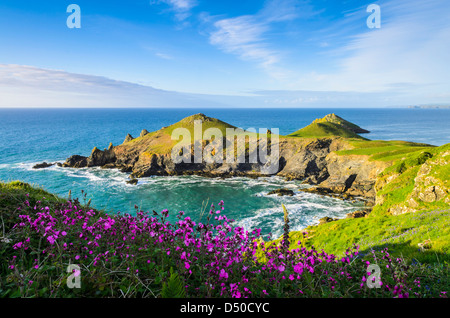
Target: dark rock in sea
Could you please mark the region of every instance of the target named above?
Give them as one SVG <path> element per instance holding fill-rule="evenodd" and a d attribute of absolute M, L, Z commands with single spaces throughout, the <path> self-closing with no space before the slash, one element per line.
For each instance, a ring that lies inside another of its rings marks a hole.
<path fill-rule="evenodd" d="M 82 168 L 87 167 L 87 159 L 89 158 L 82 156 L 78 155 L 74 155 L 70 157 L 66 160 L 66 162 L 61 166 L 65 167 L 78 168 Z"/>
<path fill-rule="evenodd" d="M 123 172 L 128 173 L 133 171 L 133 166 L 122 166 L 119 168 L 121 172 Z"/>
<path fill-rule="evenodd" d="M 331 136 L 304 138 L 286 138 L 281 136 L 277 144 L 279 148 L 278 164 L 270 174 L 285 178 L 289 180 L 303 180 L 307 183 L 318 187 L 302 191 L 323 195 L 344 194 L 349 200 L 360 197 L 374 201 L 376 192 L 374 188 L 377 175 L 383 171 L 389 164 L 384 162 L 376 161 L 371 161 L 365 156 L 350 156 L 338 154 L 339 151 L 353 149 L 344 136 Z M 266 164 L 258 163 L 250 163 L 250 148 L 245 154 L 245 163 L 209 163 L 205 161 L 192 163 L 177 163 L 172 160 L 172 153 L 174 142 L 169 134 L 171 130 L 164 128 L 149 134 L 147 130 L 141 130 L 141 138 L 135 139 L 129 133 L 123 144 L 116 146 L 110 144 L 108 148 L 102 151 L 95 147 L 89 157 L 71 156 L 62 166 L 75 168 L 94 167 L 115 168 L 128 173 L 132 173 L 134 178 L 141 178 L 155 176 L 196 175 L 214 178 L 247 177 L 252 178 L 267 177 Z M 181 127 L 192 130 L 196 120 L 201 120 L 223 131 L 235 127 L 219 120 L 198 114 L 186 118 L 169 127 Z M 335 115 L 331 115 L 321 121 L 335 123 L 345 127 L 347 131 L 360 131 L 357 126 L 345 121 Z M 262 149 L 274 146 L 272 139 L 268 142 L 262 138 L 257 141 Z M 224 150 L 233 145 L 224 139 Z M 204 151 L 211 141 L 207 139 L 202 146 Z M 295 195 L 290 190 L 277 195 Z M 191 149 L 191 159 L 195 158 L 194 153 Z"/>
<path fill-rule="evenodd" d="M 100 167 L 104 166 L 108 164 L 114 163 L 115 159 L 115 157 L 114 152 L 110 150 L 106 150 L 102 151 L 95 147 L 92 152 L 90 157 L 88 158 L 87 163 L 88 167 L 96 166 L 96 167 L 100 166 Z"/>
<path fill-rule="evenodd" d="M 130 179 L 132 180 L 126 181 L 127 184 L 136 185 L 138 184 L 138 179 Z"/>
<path fill-rule="evenodd" d="M 268 195 L 278 194 L 276 195 L 280 196 L 293 196 L 295 194 L 294 191 L 287 189 L 279 189 L 269 192 Z"/>
<path fill-rule="evenodd" d="M 106 164 L 100 167 L 103 169 L 113 169 L 118 168 L 116 164 L 114 163 L 108 163 L 110 164 Z"/>
<path fill-rule="evenodd" d="M 312 193 L 322 195 L 329 195 L 333 194 L 333 191 L 331 189 L 322 187 L 311 187 L 313 188 L 301 189 L 299 191 L 308 193 Z"/>
<path fill-rule="evenodd" d="M 43 162 L 44 163 L 34 165 L 33 168 L 34 169 L 44 169 L 55 165 L 55 163 L 51 163 Z"/>

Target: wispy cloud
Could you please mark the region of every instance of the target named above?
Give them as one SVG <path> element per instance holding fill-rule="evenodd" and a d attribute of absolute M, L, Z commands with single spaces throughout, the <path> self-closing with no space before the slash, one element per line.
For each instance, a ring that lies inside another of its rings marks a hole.
<path fill-rule="evenodd" d="M 303 16 L 313 14 L 311 8 L 306 1 L 296 0 L 271 0 L 266 2 L 264 7 L 257 13 L 253 15 L 244 15 L 232 18 L 221 19 L 214 22 L 214 30 L 209 34 L 210 43 L 227 53 L 235 54 L 243 60 L 257 63 L 273 77 L 281 77 L 288 71 L 277 65 L 280 61 L 283 55 L 270 40 L 268 33 L 272 30 L 274 23 L 281 22 L 291 21 Z"/>
<path fill-rule="evenodd" d="M 158 52 L 154 54 L 156 55 L 154 56 L 156 56 L 162 59 L 169 60 L 173 60 L 173 57 L 170 55 L 164 53 Z"/>
<path fill-rule="evenodd" d="M 202 98 L 194 95 L 156 89 L 151 87 L 123 81 L 114 80 L 106 77 L 71 73 L 60 70 L 53 70 L 21 65 L 10 65 L 0 64 L 0 107 L 198 107 L 198 105 L 218 105 L 210 101 L 202 103 Z"/>
<path fill-rule="evenodd" d="M 219 20 L 213 24 L 218 29 L 210 35 L 210 42 L 226 52 L 235 54 L 246 60 L 256 61 L 266 67 L 276 63 L 279 59 L 275 50 L 268 49 L 269 45 L 265 42 L 264 35 L 269 29 L 269 25 L 263 21 L 259 21 L 255 16 L 239 16 L 241 17 Z"/>
<path fill-rule="evenodd" d="M 170 6 L 172 11 L 175 12 L 175 18 L 179 21 L 183 21 L 190 17 L 191 15 L 191 9 L 197 6 L 198 4 L 197 0 L 153 0 L 149 3 L 153 4 L 157 4 L 164 3 Z"/>
<path fill-rule="evenodd" d="M 303 89 L 317 89 L 345 91 L 378 92 L 395 91 L 413 95 L 420 94 L 434 96 L 436 92 L 446 88 L 450 82 L 450 65 L 448 61 L 448 52 L 450 52 L 450 21 L 448 17 L 450 13 L 450 6 L 447 0 L 432 0 L 428 1 L 412 0 L 380 1 L 382 17 L 382 29 L 364 31 L 354 35 L 337 51 L 333 51 L 340 57 L 332 56 L 338 69 L 334 72 L 322 72 L 318 74 L 303 74 L 303 78 L 295 84 Z"/>
<path fill-rule="evenodd" d="M 254 91 L 244 96 L 222 95 L 190 94 L 156 89 L 151 87 L 123 81 L 119 81 L 99 76 L 71 73 L 59 70 L 53 70 L 21 65 L 0 65 L 0 107 L 47 107 L 100 108 L 155 107 L 176 108 L 253 107 L 257 108 L 266 107 L 355 107 L 400 104 L 405 103 L 405 99 L 394 92 L 382 96 L 373 93 L 319 91 Z M 410 104 L 419 102 L 411 97 Z"/>

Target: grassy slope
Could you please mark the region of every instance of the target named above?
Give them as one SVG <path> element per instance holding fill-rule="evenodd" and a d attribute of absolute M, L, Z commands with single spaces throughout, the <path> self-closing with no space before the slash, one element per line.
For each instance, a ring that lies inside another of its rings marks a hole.
<path fill-rule="evenodd" d="M 397 216 L 390 215 L 386 212 L 391 206 L 405 201 L 414 189 L 415 185 L 414 179 L 423 163 L 429 158 L 429 154 L 435 156 L 445 151 L 449 150 L 450 146 L 436 147 L 424 144 L 401 141 L 372 141 L 365 139 L 343 127 L 337 122 L 331 122 L 325 118 L 317 120 L 312 124 L 290 135 L 290 137 L 317 138 L 333 136 L 343 136 L 354 149 L 336 152 L 340 155 L 354 155 L 369 156 L 369 160 L 391 162 L 392 166 L 383 173 L 382 178 L 388 178 L 395 173 L 400 175 L 393 180 L 389 180 L 378 193 L 385 195 L 385 203 L 381 206 L 375 206 L 374 211 L 368 218 L 358 219 L 347 219 L 308 228 L 309 238 L 304 241 L 308 247 L 313 245 L 317 248 L 324 248 L 327 252 L 338 253 L 344 253 L 349 244 L 355 243 L 360 245 L 362 249 L 389 247 L 397 256 L 401 256 L 427 263 L 444 262 L 450 262 L 448 254 L 450 250 L 450 223 L 449 206 L 442 201 L 430 203 L 420 202 L 419 212 L 412 214 L 405 214 Z M 434 167 L 434 176 L 438 176 L 448 184 L 450 180 L 449 165 Z M 291 237 L 291 247 L 296 249 L 298 241 L 304 236 L 299 232 L 292 232 Z M 418 244 L 428 240 L 433 241 L 431 250 L 423 252 L 419 250 Z"/>
<path fill-rule="evenodd" d="M 449 244 L 450 240 L 448 211 L 437 211 L 447 207 L 437 204 L 429 204 L 423 207 L 423 211 L 412 215 L 388 216 L 376 206 L 370 218 L 358 219 L 346 219 L 319 226 L 307 228 L 310 236 L 306 243 L 336 254 L 343 253 L 350 243 L 360 244 L 362 249 L 368 249 L 372 247 L 390 246 L 397 255 L 403 254 L 406 258 L 414 258 L 422 262 L 448 261 Z M 371 160 L 393 161 L 393 165 L 385 171 L 386 176 L 398 170 L 403 172 L 395 182 L 384 187 L 381 191 L 390 193 L 388 204 L 393 204 L 405 199 L 414 187 L 413 180 L 419 168 L 422 154 L 427 151 L 435 155 L 448 150 L 449 145 L 437 148 L 429 145 L 398 141 L 369 141 L 333 123 L 326 122 L 313 124 L 289 136 L 311 138 L 332 136 L 337 134 L 347 138 L 355 149 L 338 152 L 343 155 L 369 155 Z M 8 184 L 0 184 L 0 212 L 4 212 L 22 202 L 26 199 L 25 194 L 30 193 L 30 201 L 39 199 L 43 196 L 54 199 L 55 203 L 60 199 L 44 191 L 20 182 L 15 182 Z M 183 120 L 178 123 L 148 135 L 143 138 L 167 138 L 177 128 L 188 128 L 193 136 L 193 119 L 201 119 L 201 115 L 194 115 Z M 227 128 L 235 128 L 218 120 L 213 119 L 203 123 L 203 131 L 212 127 L 218 128 L 225 134 Z M 417 244 L 431 238 L 433 243 L 431 252 L 419 252 Z M 436 167 L 436 171 L 447 183 L 450 178 L 448 167 Z M 293 232 L 291 236 L 294 248 L 302 234 Z M 148 149 L 148 152 L 164 152 L 168 149 L 154 149 Z M 143 139 L 137 138 L 129 143 L 135 143 Z"/>
<path fill-rule="evenodd" d="M 410 153 L 405 159 L 396 161 L 392 166 L 388 168 L 380 175 L 379 180 L 383 186 L 377 193 L 378 196 L 383 198 L 382 203 L 377 205 L 374 209 L 375 214 L 389 214 L 389 209 L 396 205 L 400 205 L 413 197 L 413 190 L 417 185 L 415 180 L 424 163 L 434 163 L 449 157 L 450 143 L 444 146 L 433 148 L 429 148 L 423 151 Z M 443 183 L 448 188 L 450 188 L 450 167 L 448 164 L 440 165 L 433 164 L 432 169 L 428 175 Z M 419 210 L 449 209 L 450 207 L 443 199 L 435 202 L 425 202 L 417 200 L 418 207 L 415 208 Z"/>
<path fill-rule="evenodd" d="M 30 202 L 30 205 L 35 205 L 37 201 L 43 200 L 45 197 L 47 203 L 56 205 L 65 201 L 65 200 L 36 186 L 32 186 L 26 183 L 18 181 L 12 181 L 14 182 L 4 183 L 0 182 L 0 236 L 4 237 L 6 230 L 11 228 L 15 224 L 17 223 L 17 207 L 27 200 Z"/>
<path fill-rule="evenodd" d="M 394 257 L 404 257 L 410 260 L 414 259 L 423 263 L 450 263 L 450 210 L 443 211 L 426 211 L 396 216 L 373 216 L 368 218 L 354 219 L 345 219 L 317 226 L 306 228 L 309 238 L 305 240 L 306 246 L 311 246 L 340 255 L 344 253 L 346 248 L 354 243 L 360 245 L 362 251 L 369 252 L 371 248 L 376 249 L 388 247 Z M 291 237 L 291 247 L 295 248 L 302 236 L 301 232 L 292 232 Z M 423 252 L 419 250 L 418 244 L 427 240 L 431 240 L 432 248 Z"/>
<path fill-rule="evenodd" d="M 350 150 L 338 151 L 337 153 L 341 155 L 365 155 L 370 156 L 369 160 L 392 161 L 396 161 L 405 157 L 405 155 L 416 152 L 428 151 L 435 147 L 433 146 L 425 144 L 401 141 L 386 141 L 354 140 L 349 143 L 355 148 Z"/>
<path fill-rule="evenodd" d="M 315 122 L 289 135 L 290 137 L 313 138 L 319 138 L 326 137 L 339 136 L 345 138 L 350 138 L 366 140 L 364 138 L 340 125 L 335 123 L 327 122 Z"/>
<path fill-rule="evenodd" d="M 435 202 L 419 202 L 418 213 L 408 213 L 396 216 L 388 213 L 390 207 L 403 203 L 410 197 L 415 185 L 414 180 L 423 164 L 430 160 L 441 160 L 444 154 L 448 156 L 450 144 L 440 147 L 396 141 L 352 141 L 356 149 L 338 152 L 343 155 L 369 155 L 372 160 L 392 161 L 392 166 L 386 169 L 380 176 L 380 180 L 387 179 L 377 194 L 385 196 L 383 204 L 375 206 L 369 217 L 361 219 L 345 219 L 322 225 L 310 227 L 306 230 L 310 236 L 306 241 L 307 246 L 313 245 L 318 248 L 324 248 L 327 252 L 343 253 L 350 242 L 359 244 L 362 249 L 389 247 L 395 255 L 428 263 L 445 262 L 450 262 L 450 206 L 442 200 Z M 448 188 L 450 184 L 450 165 L 434 165 L 431 173 L 434 177 L 441 180 Z M 427 251 L 420 251 L 418 244 L 431 239 L 431 249 Z M 291 233 L 292 247 L 296 246 L 297 241 L 302 237 L 301 232 Z"/>
<path fill-rule="evenodd" d="M 333 123 L 346 128 L 354 132 L 357 132 L 363 130 L 362 128 L 357 125 L 350 122 L 334 114 L 329 114 L 324 117 L 325 118 L 317 119 L 312 123 L 324 123 L 328 122 Z"/>
<path fill-rule="evenodd" d="M 192 143 L 194 139 L 194 120 L 202 120 L 202 137 L 206 130 L 213 128 L 219 130 L 225 138 L 227 129 L 236 129 L 236 127 L 217 119 L 206 116 L 202 114 L 195 114 L 197 115 L 190 116 L 174 124 L 151 133 L 143 137 L 139 137 L 123 145 L 129 146 L 138 145 L 138 144 L 147 142 L 150 144 L 144 153 L 148 155 L 156 154 L 161 155 L 170 154 L 173 147 L 183 140 L 181 136 L 179 140 L 172 140 L 172 134 L 177 129 L 183 128 L 189 131 Z M 259 134 L 245 132 L 246 135 L 259 137 Z"/>

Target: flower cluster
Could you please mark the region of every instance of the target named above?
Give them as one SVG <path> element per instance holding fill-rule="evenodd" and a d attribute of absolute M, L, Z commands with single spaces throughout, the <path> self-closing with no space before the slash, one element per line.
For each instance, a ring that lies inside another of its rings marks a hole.
<path fill-rule="evenodd" d="M 78 201 L 74 199 L 51 209 L 40 202 L 32 206 L 27 200 L 19 209 L 18 221 L 12 230 L 15 240 L 9 249 L 8 270 L 4 284 L 21 296 L 67 296 L 77 292 L 87 296 L 102 297 L 159 297 L 175 271 L 184 289 L 181 293 L 188 297 L 394 297 L 400 298 L 429 296 L 446 297 L 446 292 L 425 290 L 420 277 L 411 275 L 412 271 L 402 259 L 392 259 L 387 249 L 362 257 L 357 245 L 350 248 L 340 257 L 304 245 L 308 233 L 303 233 L 304 239 L 293 247 L 286 244 L 288 236 L 279 241 L 265 242 L 261 236 L 261 230 L 246 231 L 243 227 L 234 227 L 232 220 L 223 215 L 224 203 L 220 202 L 217 210 L 213 204 L 204 222 L 196 222 L 182 212 L 178 213 L 176 223 L 168 222 L 169 211 L 146 213 L 137 210 L 135 215 L 123 214 L 110 215 L 82 207 Z M 76 275 L 81 277 L 82 287 L 80 291 L 68 289 L 65 282 L 70 274 L 65 270 L 69 264 L 77 264 L 81 269 Z M 366 271 L 370 263 L 369 258 L 380 267 L 382 275 L 376 288 L 368 288 L 368 279 L 375 279 Z"/>

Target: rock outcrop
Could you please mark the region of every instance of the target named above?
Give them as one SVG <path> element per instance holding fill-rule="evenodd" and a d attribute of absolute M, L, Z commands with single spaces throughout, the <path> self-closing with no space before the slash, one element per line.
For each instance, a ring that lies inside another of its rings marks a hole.
<path fill-rule="evenodd" d="M 34 169 L 43 169 L 51 167 L 55 165 L 55 163 L 51 163 L 43 162 L 44 163 L 37 164 L 32 167 Z"/>
<path fill-rule="evenodd" d="M 340 117 L 333 113 L 334 114 L 329 114 L 324 117 L 325 118 L 315 120 L 313 123 L 319 123 L 328 122 L 332 123 L 337 124 L 353 132 L 353 133 L 360 134 L 370 133 L 371 132 L 358 126 Z"/>
<path fill-rule="evenodd" d="M 145 129 L 143 129 L 140 135 L 141 138 L 149 134 L 149 132 Z"/>
<path fill-rule="evenodd" d="M 205 160 L 194 163 L 194 146 L 186 155 L 192 159 L 191 163 L 175 163 L 172 159 L 171 152 L 177 141 L 171 139 L 172 132 L 177 128 L 184 128 L 193 133 L 193 125 L 195 120 L 202 120 L 204 126 L 218 128 L 225 137 L 227 128 L 237 128 L 219 120 L 200 114 L 189 117 L 175 124 L 152 133 L 143 130 L 140 137 L 135 139 L 128 134 L 123 144 L 118 146 L 111 145 L 103 151 L 95 148 L 89 157 L 73 156 L 67 159 L 63 166 L 76 168 L 97 166 L 105 168 L 114 168 L 131 173 L 132 178 L 139 178 L 157 175 L 169 176 L 174 175 L 198 175 L 210 177 L 220 177 L 247 176 L 251 177 L 266 176 L 265 170 L 266 166 L 260 163 L 249 163 L 249 158 L 254 154 L 250 147 L 244 148 L 245 163 L 209 163 Z M 330 191 L 351 196 L 361 196 L 374 200 L 375 196 L 374 186 L 377 174 L 384 170 L 387 164 L 376 162 L 370 162 L 366 156 L 341 156 L 334 152 L 353 148 L 346 138 L 334 136 L 322 138 L 300 138 L 279 136 L 279 156 L 278 169 L 270 174 L 280 176 L 290 179 L 298 179 Z M 271 133 L 268 140 L 259 137 L 255 140 L 259 148 L 267 149 L 268 155 L 275 144 Z M 212 145 L 217 140 L 209 139 L 202 142 L 201 149 L 204 154 L 214 156 L 216 150 Z M 224 138 L 224 153 L 230 146 L 230 141 Z M 332 114 L 327 120 L 340 121 L 344 120 Z M 352 128 L 352 124 L 345 121 L 345 125 Z M 345 126 L 341 129 L 347 130 Z"/>
<path fill-rule="evenodd" d="M 270 195 L 275 195 L 275 194 L 279 196 L 293 196 L 295 194 L 294 191 L 293 191 L 289 189 L 280 189 L 272 191 L 271 191 L 267 194 Z"/>
<path fill-rule="evenodd" d="M 404 193 L 395 193 L 396 189 L 387 193 L 384 191 L 379 191 L 376 198 L 376 202 L 379 207 L 386 207 L 388 214 L 398 215 L 436 207 L 444 207 L 447 205 L 450 209 L 450 178 L 449 180 L 450 171 L 450 145 L 446 145 L 435 149 L 434 154 L 425 152 L 416 156 L 415 160 L 410 160 L 410 162 L 400 162 L 397 169 L 385 175 L 377 181 L 376 188 L 380 190 L 395 184 L 397 189 L 402 189 Z M 404 178 L 406 174 L 409 180 L 414 180 L 413 185 L 408 187 L 409 191 L 401 187 L 401 183 L 405 183 Z M 397 197 L 399 202 L 388 202 L 388 196 Z"/>

